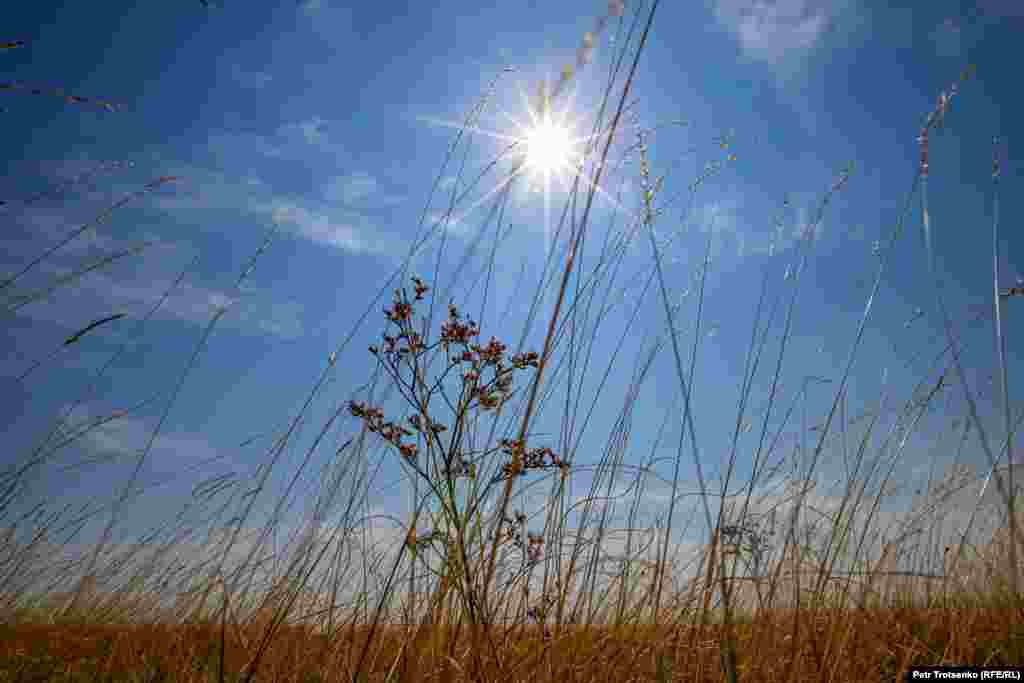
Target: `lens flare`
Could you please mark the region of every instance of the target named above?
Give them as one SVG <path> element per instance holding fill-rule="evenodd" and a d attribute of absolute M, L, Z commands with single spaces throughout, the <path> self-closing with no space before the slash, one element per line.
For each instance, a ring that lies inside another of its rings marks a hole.
<path fill-rule="evenodd" d="M 545 116 L 526 132 L 524 137 L 526 166 L 535 173 L 547 176 L 564 171 L 571 167 L 573 152 L 573 141 L 570 129 L 549 116 Z"/>

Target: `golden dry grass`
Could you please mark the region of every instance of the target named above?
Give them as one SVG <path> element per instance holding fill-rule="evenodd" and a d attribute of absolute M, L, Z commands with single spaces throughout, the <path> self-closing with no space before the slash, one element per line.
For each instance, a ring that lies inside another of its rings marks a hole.
<path fill-rule="evenodd" d="M 738 647 L 738 670 L 745 680 L 765 681 L 814 680 L 857 681 L 896 680 L 911 665 L 960 664 L 1019 665 L 1024 659 L 1024 611 L 1019 607 L 937 609 L 905 608 L 806 611 L 772 610 L 732 627 Z M 720 681 L 721 673 L 719 645 L 725 625 L 710 624 L 703 627 L 686 625 L 654 627 L 571 627 L 547 638 L 535 628 L 497 629 L 489 636 L 496 644 L 496 657 L 485 638 L 447 628 L 425 629 L 413 638 L 407 628 L 385 627 L 376 633 L 366 681 L 423 681 L 509 680 L 542 683 L 561 681 L 656 681 L 659 658 L 673 680 Z M 37 680 L 45 674 L 52 680 L 135 680 L 206 681 L 218 679 L 220 638 L 218 626 L 148 626 L 24 625 L 0 627 L 0 680 Z M 341 630 L 330 639 L 290 627 L 275 635 L 252 680 L 291 682 L 351 680 L 350 668 L 367 636 L 367 627 Z M 244 671 L 252 655 L 228 629 L 224 662 L 227 680 L 239 680 L 235 674 Z M 470 650 L 484 652 L 480 670 L 474 671 Z"/>

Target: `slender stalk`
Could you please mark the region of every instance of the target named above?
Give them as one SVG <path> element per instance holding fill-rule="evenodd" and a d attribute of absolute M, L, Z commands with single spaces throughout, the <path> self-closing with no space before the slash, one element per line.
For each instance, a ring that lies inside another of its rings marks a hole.
<path fill-rule="evenodd" d="M 1011 412 L 1008 389 L 1006 354 L 1006 341 L 1002 325 L 1002 315 L 1000 281 L 999 199 L 999 138 L 994 138 L 993 143 L 993 168 L 992 175 L 993 197 L 993 225 L 992 230 L 993 264 L 994 333 L 999 369 L 999 378 L 1001 397 L 1003 408 L 1003 424 L 1006 437 L 1006 445 L 1008 468 L 1007 484 L 1009 491 L 1007 502 L 1007 514 L 1010 533 L 1009 544 L 1010 590 L 1015 599 L 1020 597 L 1018 582 L 1020 571 L 1017 561 L 1017 519 L 1015 509 L 1018 498 L 1014 484 L 1014 458 L 1011 425 Z"/>

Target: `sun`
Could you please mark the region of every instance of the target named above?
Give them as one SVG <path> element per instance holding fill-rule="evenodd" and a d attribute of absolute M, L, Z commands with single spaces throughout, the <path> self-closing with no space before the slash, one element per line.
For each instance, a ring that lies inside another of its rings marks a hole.
<path fill-rule="evenodd" d="M 534 173 L 546 176 L 562 172 L 571 168 L 574 151 L 574 145 L 571 128 L 548 115 L 539 119 L 524 135 L 526 166 Z"/>
<path fill-rule="evenodd" d="M 572 129 L 566 123 L 549 114 L 537 119 L 532 126 L 527 129 L 523 137 L 526 167 L 534 174 L 548 176 L 563 173 L 572 168 L 575 154 L 575 142 Z"/>

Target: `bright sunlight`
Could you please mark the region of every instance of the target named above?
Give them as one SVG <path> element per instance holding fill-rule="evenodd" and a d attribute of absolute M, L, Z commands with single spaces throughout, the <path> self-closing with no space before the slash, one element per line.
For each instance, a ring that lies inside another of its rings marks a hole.
<path fill-rule="evenodd" d="M 548 177 L 553 174 L 565 171 L 572 168 L 574 146 L 570 128 L 549 116 L 545 116 L 526 131 L 524 138 L 526 163 L 528 168 L 536 174 Z"/>

